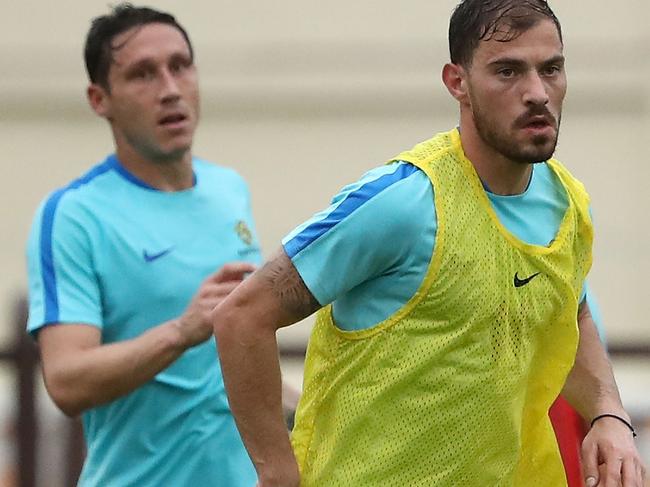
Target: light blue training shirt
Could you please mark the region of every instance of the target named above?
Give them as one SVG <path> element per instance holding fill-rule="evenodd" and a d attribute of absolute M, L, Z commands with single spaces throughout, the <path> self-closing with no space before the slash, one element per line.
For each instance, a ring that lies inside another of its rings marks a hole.
<path fill-rule="evenodd" d="M 372 169 L 356 182 L 343 188 L 328 207 L 289 233 L 282 241 L 284 249 L 312 294 L 322 306 L 333 302 L 332 313 L 337 326 L 345 330 L 367 329 L 389 317 L 405 305 L 418 289 L 424 278 L 434 249 L 437 224 L 434 202 L 434 190 L 427 175 L 415 166 L 402 161 Z M 548 246 L 557 233 L 568 204 L 567 194 L 558 178 L 546 163 L 534 164 L 528 187 L 522 194 L 511 196 L 496 195 L 486 189 L 490 202 L 503 225 L 521 240 L 533 245 Z M 591 307 L 596 323 L 600 322 L 595 302 Z M 594 302 L 584 286 L 583 295 Z"/>
<path fill-rule="evenodd" d="M 203 280 L 229 261 L 246 261 L 258 264 L 261 259 L 252 217 L 248 188 L 240 176 L 233 171 L 194 158 L 195 185 L 191 189 L 175 192 L 159 192 L 126 171 L 115 156 L 110 156 L 84 176 L 50 195 L 36 212 L 27 249 L 30 299 L 28 330 L 35 336 L 42 327 L 65 323 L 81 323 L 100 328 L 104 345 L 129 339 L 182 314 Z M 187 351 L 151 381 L 122 398 L 82 413 L 88 452 L 79 484 L 83 487 L 128 486 L 146 487 L 207 485 L 253 487 L 257 478 L 229 409 L 213 338 Z"/>

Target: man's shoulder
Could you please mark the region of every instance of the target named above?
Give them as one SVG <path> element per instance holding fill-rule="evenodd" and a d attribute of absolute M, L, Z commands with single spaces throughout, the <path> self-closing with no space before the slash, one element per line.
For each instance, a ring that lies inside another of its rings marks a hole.
<path fill-rule="evenodd" d="M 429 184 L 428 176 L 417 166 L 406 160 L 395 159 L 389 163 L 375 167 L 367 171 L 363 176 L 353 183 L 347 185 L 339 192 L 339 196 L 354 193 L 367 199 L 372 198 L 378 194 L 387 191 L 405 191 L 402 188 L 406 186 Z"/>
<path fill-rule="evenodd" d="M 375 168 L 367 172 L 357 181 L 344 187 L 333 199 L 330 205 L 296 228 L 282 240 L 289 257 L 296 255 L 317 241 L 323 242 L 332 241 L 365 242 L 372 245 L 378 241 L 395 243 L 395 239 L 403 239 L 422 232 L 425 225 L 432 220 L 431 216 L 434 211 L 432 186 L 426 174 L 410 163 L 399 161 Z"/>
<path fill-rule="evenodd" d="M 439 132 L 432 137 L 417 144 L 413 147 L 400 153 L 391 160 L 396 161 L 407 161 L 421 167 L 426 167 L 435 162 L 443 159 L 446 154 L 454 151 L 458 156 L 462 151 L 458 129 L 453 129 L 446 132 Z"/>
<path fill-rule="evenodd" d="M 369 184 L 375 188 L 366 189 L 362 187 L 360 191 L 367 194 L 370 201 L 365 210 L 366 217 L 387 227 L 395 237 L 400 234 L 415 234 L 422 231 L 431 218 L 434 207 L 434 189 L 428 175 L 419 168 L 408 162 L 402 161 L 397 161 L 387 165 L 390 171 Z"/>
<path fill-rule="evenodd" d="M 111 173 L 113 168 L 109 161 L 107 160 L 97 164 L 83 174 L 48 194 L 42 201 L 41 206 L 43 217 L 52 216 L 55 211 L 59 214 L 62 213 L 73 213 L 83 207 L 85 207 L 98 195 L 103 194 L 110 195 L 111 189 Z"/>
<path fill-rule="evenodd" d="M 365 173 L 361 179 L 344 187 L 331 203 L 349 211 L 354 211 L 362 207 L 372 208 L 378 216 L 410 214 L 417 204 L 432 204 L 433 200 L 431 196 L 432 187 L 428 176 L 418 167 L 406 161 L 397 160 L 388 164 L 374 168 Z"/>

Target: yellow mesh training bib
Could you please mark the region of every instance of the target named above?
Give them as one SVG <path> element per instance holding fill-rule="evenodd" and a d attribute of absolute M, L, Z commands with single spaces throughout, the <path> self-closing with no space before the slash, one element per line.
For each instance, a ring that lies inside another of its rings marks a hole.
<path fill-rule="evenodd" d="M 558 395 L 575 358 L 578 338 L 577 317 L 579 294 L 591 263 L 592 232 L 585 189 L 556 161 L 548 161 L 567 191 L 569 205 L 558 232 L 549 248 L 522 243 L 501 225 L 470 162 L 464 156 L 457 130 L 437 136 L 394 159 L 410 161 L 424 171 L 434 184 L 437 229 L 435 249 L 423 284 L 406 305 L 387 320 L 370 329 L 359 331 L 342 331 L 333 323 L 329 306 L 319 312 L 307 352 L 303 396 L 299 406 L 292 441 L 302 474 L 302 486 L 351 487 L 409 486 L 481 487 L 504 486 L 565 486 L 566 479 L 547 411 Z"/>

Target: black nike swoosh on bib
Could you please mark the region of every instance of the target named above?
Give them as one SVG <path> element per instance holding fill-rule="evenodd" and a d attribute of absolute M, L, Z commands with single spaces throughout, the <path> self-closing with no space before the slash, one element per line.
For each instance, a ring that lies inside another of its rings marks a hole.
<path fill-rule="evenodd" d="M 518 272 L 516 272 L 514 276 L 514 286 L 517 288 L 521 287 L 527 284 L 533 279 L 541 273 L 539 272 L 535 273 L 528 277 L 521 280 L 518 276 Z"/>

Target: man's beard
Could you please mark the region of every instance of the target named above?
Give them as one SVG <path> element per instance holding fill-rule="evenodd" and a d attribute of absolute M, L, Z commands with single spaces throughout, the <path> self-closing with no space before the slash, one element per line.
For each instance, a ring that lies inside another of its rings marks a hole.
<path fill-rule="evenodd" d="M 483 142 L 497 152 L 513 162 L 524 164 L 532 164 L 542 162 L 550 159 L 555 151 L 558 139 L 561 116 L 558 117 L 556 125 L 555 119 L 545 106 L 540 108 L 530 110 L 516 119 L 512 126 L 516 130 L 523 128 L 531 117 L 535 116 L 544 115 L 556 130 L 554 136 L 538 135 L 533 137 L 530 144 L 524 145 L 519 145 L 505 133 L 498 131 L 488 118 L 484 116 L 479 106 L 473 102 L 473 118 L 477 131 Z"/>

